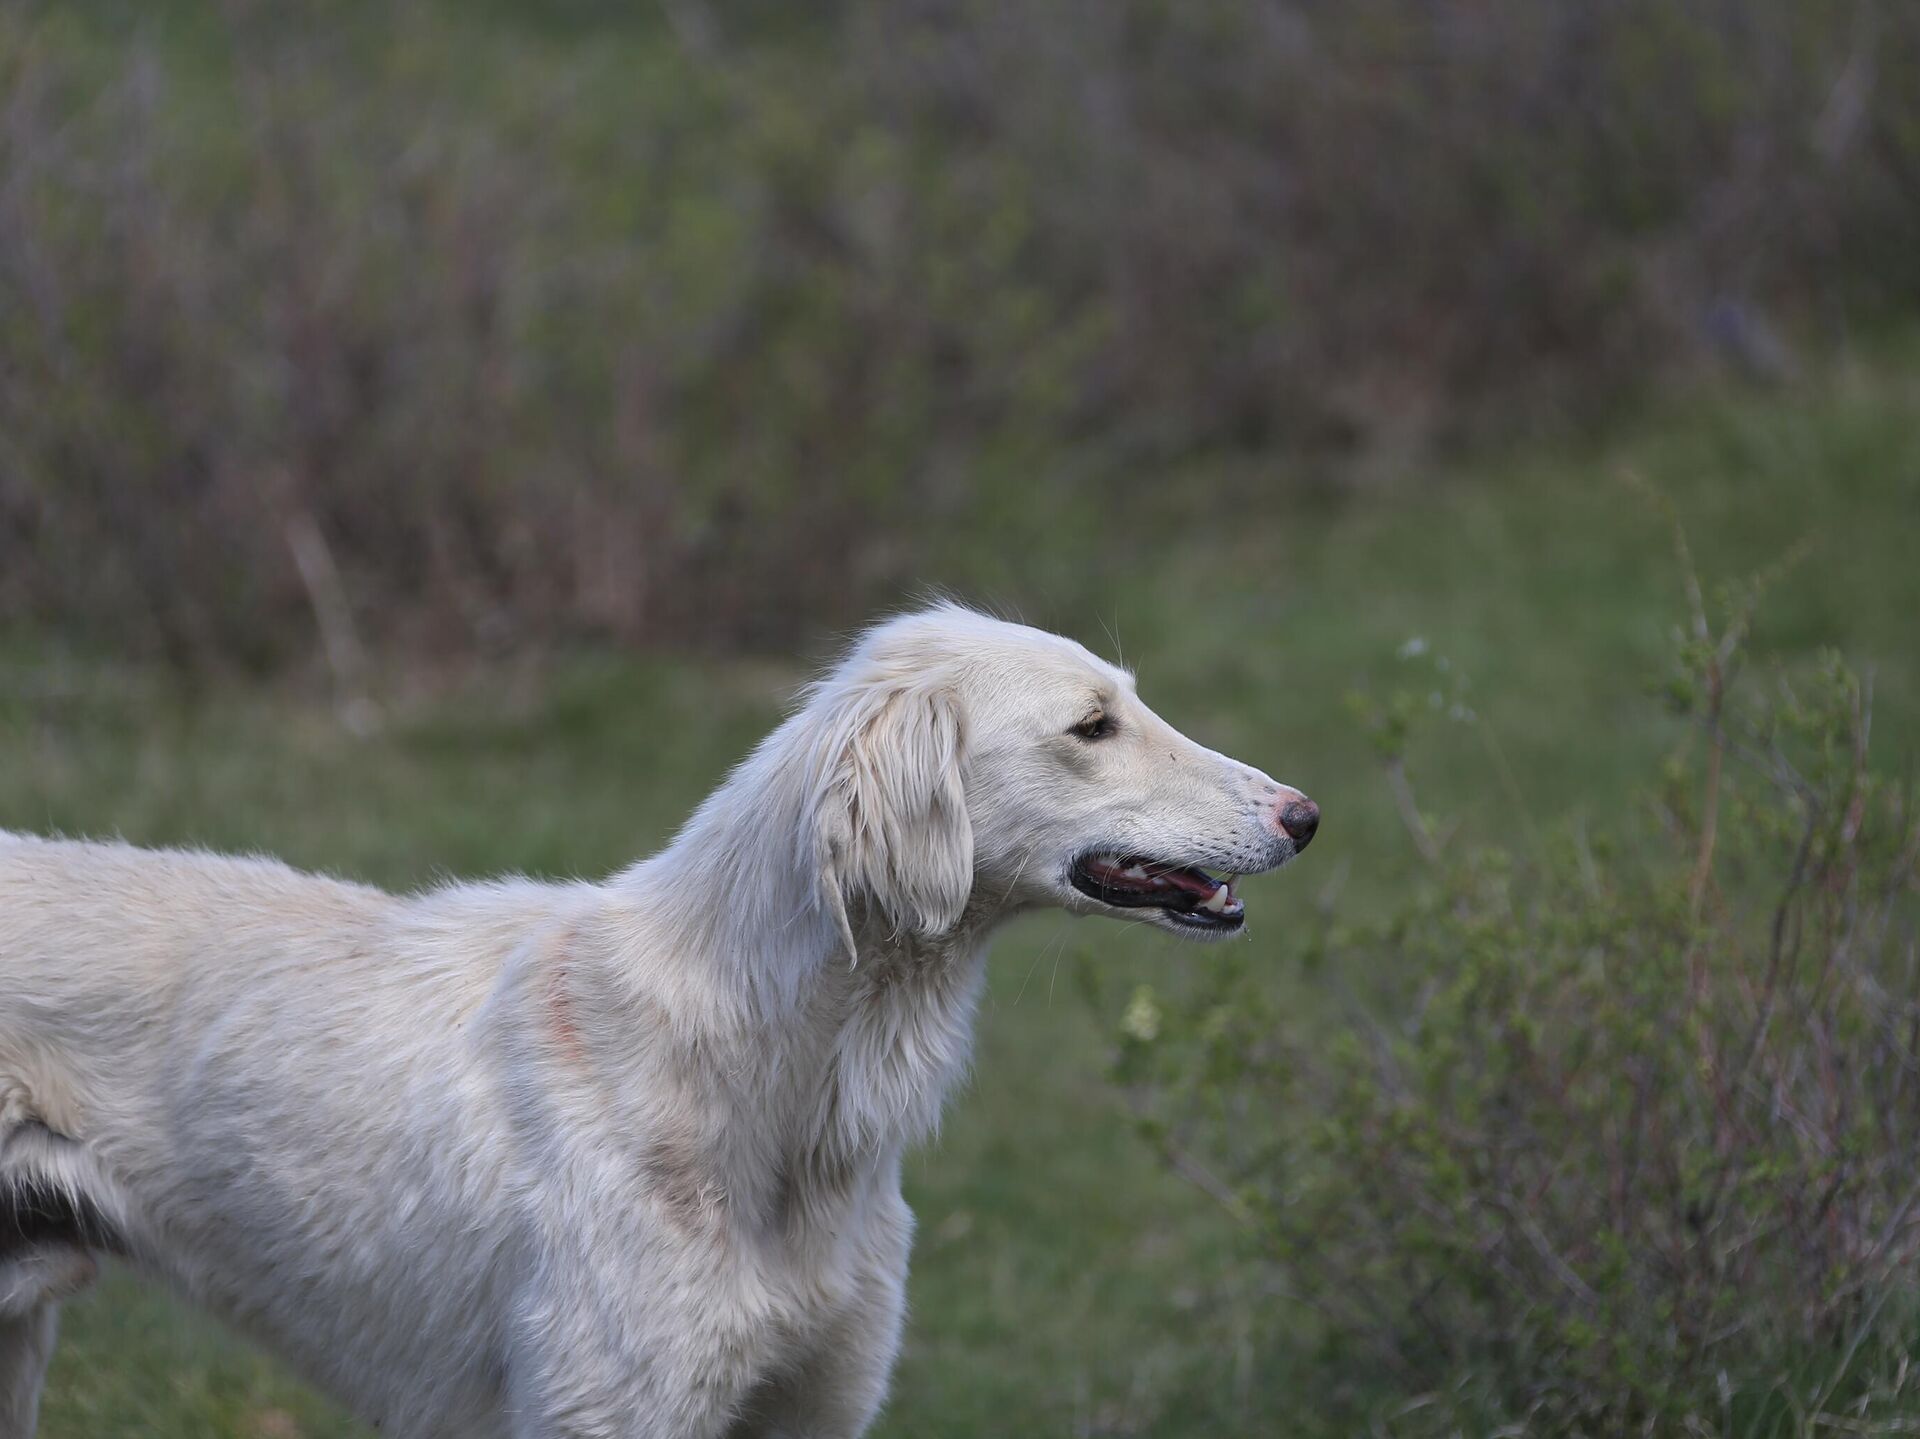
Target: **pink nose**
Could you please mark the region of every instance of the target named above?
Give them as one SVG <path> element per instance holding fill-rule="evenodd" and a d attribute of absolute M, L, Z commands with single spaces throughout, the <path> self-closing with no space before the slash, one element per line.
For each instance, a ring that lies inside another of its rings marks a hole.
<path fill-rule="evenodd" d="M 1317 830 L 1320 814 L 1318 805 L 1310 799 L 1296 793 L 1291 799 L 1282 801 L 1275 817 L 1275 825 L 1292 840 L 1296 851 L 1304 849 L 1311 841 Z"/>

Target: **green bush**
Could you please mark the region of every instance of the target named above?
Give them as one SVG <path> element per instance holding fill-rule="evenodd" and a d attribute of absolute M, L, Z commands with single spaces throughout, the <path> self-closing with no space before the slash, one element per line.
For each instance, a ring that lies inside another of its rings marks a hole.
<path fill-rule="evenodd" d="M 1337 1022 L 1279 999 L 1272 978 L 1228 951 L 1186 994 L 1136 993 L 1124 1016 L 1117 1068 L 1149 1137 L 1171 1164 L 1235 1214 L 1261 1279 L 1257 1326 L 1277 1383 L 1341 1433 L 1371 1421 L 1376 1433 L 1785 1434 L 1888 1432 L 1920 1410 L 1908 1373 L 1920 1237 L 1920 806 L 1870 753 L 1871 686 L 1833 655 L 1802 673 L 1751 674 L 1744 647 L 1758 586 L 1727 595 L 1717 632 L 1698 596 L 1663 698 L 1692 723 L 1689 739 L 1640 799 L 1640 824 L 1563 825 L 1514 848 L 1484 846 L 1420 813 L 1403 768 L 1409 724 L 1433 712 L 1477 723 L 1450 695 L 1444 666 L 1410 694 L 1362 705 L 1427 868 L 1402 905 L 1377 918 L 1327 913 L 1307 956 L 1313 984 L 1350 993 Z M 1625 795 L 1597 797 L 1608 814 L 1631 808 Z"/>

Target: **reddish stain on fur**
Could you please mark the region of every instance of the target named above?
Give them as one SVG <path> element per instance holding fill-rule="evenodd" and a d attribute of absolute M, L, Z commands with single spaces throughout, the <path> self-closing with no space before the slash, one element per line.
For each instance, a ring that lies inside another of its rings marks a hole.
<path fill-rule="evenodd" d="M 562 1057 L 576 1065 L 584 1064 L 586 1056 L 578 1027 L 574 1018 L 567 982 L 569 970 L 566 960 L 572 946 L 573 933 L 569 931 L 554 947 L 553 962 L 548 971 L 546 983 L 546 996 L 551 1030 Z"/>

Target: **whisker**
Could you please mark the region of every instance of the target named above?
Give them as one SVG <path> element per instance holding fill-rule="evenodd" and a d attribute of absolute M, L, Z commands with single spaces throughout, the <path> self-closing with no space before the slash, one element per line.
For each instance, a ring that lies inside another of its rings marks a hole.
<path fill-rule="evenodd" d="M 1065 939 L 1064 935 L 1056 933 L 1055 937 L 1044 947 L 1040 950 L 1031 966 L 1013 1003 L 1016 1008 L 1021 1001 L 1028 984 L 1041 963 L 1045 961 L 1050 951 L 1056 952 L 1055 964 L 1057 969 L 1057 952 L 1063 950 Z M 1051 985 L 1049 1003 L 1051 1003 Z"/>

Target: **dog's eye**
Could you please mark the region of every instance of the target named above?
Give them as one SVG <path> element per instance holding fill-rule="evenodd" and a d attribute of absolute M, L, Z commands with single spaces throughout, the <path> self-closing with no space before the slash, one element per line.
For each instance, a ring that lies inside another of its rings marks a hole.
<path fill-rule="evenodd" d="M 1105 738 L 1115 731 L 1114 721 L 1102 711 L 1091 716 L 1072 727 L 1070 733 L 1082 739 L 1091 741 Z"/>

